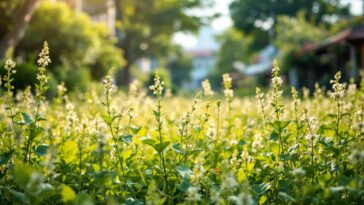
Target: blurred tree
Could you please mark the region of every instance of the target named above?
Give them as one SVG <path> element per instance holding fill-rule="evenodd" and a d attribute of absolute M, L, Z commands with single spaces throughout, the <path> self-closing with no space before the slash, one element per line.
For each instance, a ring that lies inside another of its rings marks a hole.
<path fill-rule="evenodd" d="M 0 0 L 0 60 L 4 59 L 6 54 L 12 52 L 16 46 L 23 36 L 27 26 L 33 15 L 34 11 L 38 4 L 40 0 Z"/>
<path fill-rule="evenodd" d="M 107 72 L 112 67 L 120 67 L 124 63 L 122 50 L 115 46 L 116 40 L 110 37 L 109 32 L 105 25 L 93 23 L 87 15 L 76 12 L 72 10 L 64 3 L 55 3 L 43 2 L 36 11 L 25 33 L 24 37 L 19 43 L 15 51 L 16 55 L 24 56 L 27 61 L 34 61 L 37 57 L 40 46 L 44 40 L 48 41 L 50 48 L 50 55 L 52 62 L 48 70 L 59 73 L 68 73 L 68 75 L 55 75 L 58 80 L 70 81 L 66 79 L 59 79 L 63 76 L 70 77 L 70 73 L 76 72 L 75 69 L 87 68 L 91 72 L 77 72 L 91 74 L 92 79 L 100 80 Z"/>
<path fill-rule="evenodd" d="M 175 55 L 171 61 L 166 66 L 169 71 L 171 78 L 172 84 L 175 86 L 180 87 L 182 86 L 184 82 L 188 82 L 190 79 L 190 71 L 192 70 L 193 66 L 192 56 L 185 54 L 182 50 L 182 48 L 178 48 L 178 49 Z"/>
<path fill-rule="evenodd" d="M 259 33 L 259 37 L 255 38 L 254 43 L 257 45 L 252 47 L 258 50 L 259 50 L 268 44 L 274 33 L 272 28 L 274 28 L 277 21 L 277 17 L 281 15 L 285 15 L 293 17 L 300 11 L 304 11 L 306 19 L 313 22 L 317 25 L 321 23 L 332 24 L 334 17 L 342 15 L 349 15 L 349 5 L 345 5 L 339 0 L 234 0 L 230 6 L 230 11 L 235 27 L 250 35 L 255 36 Z"/>
<path fill-rule="evenodd" d="M 117 26 L 117 35 L 120 40 L 119 44 L 124 51 L 124 57 L 127 62 L 123 71 L 123 83 L 128 84 L 130 80 L 130 67 L 136 60 L 142 57 L 151 57 L 166 56 L 173 47 L 171 44 L 171 40 L 174 33 L 178 31 L 197 31 L 202 21 L 200 17 L 189 15 L 187 14 L 187 10 L 207 5 L 209 1 L 197 0 L 119 0 L 115 0 L 115 4 L 117 9 L 117 17 L 118 21 Z"/>
<path fill-rule="evenodd" d="M 279 48 L 282 53 L 282 68 L 284 68 L 283 72 L 290 68 L 301 64 L 305 64 L 313 60 L 313 56 L 306 54 L 302 53 L 300 57 L 296 56 L 298 51 L 301 51 L 305 44 L 316 43 L 320 42 L 324 37 L 328 35 L 328 31 L 322 26 L 318 26 L 306 20 L 305 15 L 303 12 L 298 13 L 296 18 L 284 15 L 277 17 L 276 30 L 276 37 L 273 43 Z"/>
<path fill-rule="evenodd" d="M 247 37 L 240 31 L 236 29 L 232 28 L 217 36 L 217 40 L 221 45 L 217 55 L 216 71 L 216 75 L 220 76 L 224 73 L 228 72 L 232 72 L 234 69 L 234 63 L 239 61 L 240 62 L 247 62 L 250 56 L 249 56 L 248 52 L 250 48 L 251 44 L 251 37 Z"/>

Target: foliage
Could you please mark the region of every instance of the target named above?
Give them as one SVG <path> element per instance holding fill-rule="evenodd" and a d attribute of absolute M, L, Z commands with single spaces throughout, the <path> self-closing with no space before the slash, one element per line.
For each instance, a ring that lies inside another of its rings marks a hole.
<path fill-rule="evenodd" d="M 80 92 L 75 98 L 69 97 L 62 84 L 58 86 L 57 99 L 52 103 L 45 102 L 44 93 L 48 88 L 48 76 L 44 75 L 49 62 L 47 44 L 44 44 L 38 63 L 35 97 L 27 89 L 17 97 L 17 101 L 13 101 L 13 78 L 17 68 L 12 60 L 8 60 L 5 66 L 6 74 L 3 78 L 6 91 L 0 98 L 0 200 L 1 204 L 104 204 L 109 203 L 132 204 L 321 204 L 364 204 L 364 126 L 364 79 L 360 86 L 341 82 L 341 73 L 337 73 L 331 81 L 332 89 L 326 94 L 318 85 L 312 98 L 305 92 L 302 99 L 296 90 L 292 88 L 292 98 L 283 98 L 283 83 L 277 61 L 273 62 L 272 85 L 265 93 L 257 87 L 256 98 L 235 98 L 231 78 L 227 73 L 222 76 L 224 98 L 216 98 L 207 79 L 203 84 L 204 96 L 198 91 L 194 99 L 165 96 L 162 92 L 168 88 L 158 72 L 149 87 L 154 97 L 149 96 L 133 82 L 128 93 L 116 93 L 112 72 L 108 73 L 102 82 L 103 94 L 94 91 Z"/>
<path fill-rule="evenodd" d="M 254 45 L 255 51 L 262 49 L 263 47 L 267 45 L 274 35 L 274 30 L 278 16 L 285 15 L 291 17 L 295 17 L 300 12 L 305 12 L 305 19 L 317 25 L 323 23 L 327 25 L 331 25 L 330 17 L 338 17 L 349 14 L 349 6 L 346 4 L 342 4 L 341 0 L 319 0 L 321 1 L 313 0 L 234 0 L 230 6 L 230 10 L 235 27 L 248 35 L 254 36 Z"/>
<path fill-rule="evenodd" d="M 235 70 L 234 65 L 235 62 L 245 62 L 245 63 L 249 61 L 249 48 L 251 40 L 250 36 L 245 36 L 241 31 L 231 28 L 216 38 L 221 45 L 219 50 L 217 54 L 217 60 L 216 67 L 217 75 L 220 76 L 224 73 L 228 72 L 232 72 Z"/>
<path fill-rule="evenodd" d="M 179 49 L 174 57 L 175 58 L 168 63 L 167 63 L 166 67 L 170 73 L 172 84 L 177 87 L 182 87 L 183 83 L 185 82 L 189 82 L 190 78 L 190 73 L 193 67 L 192 56 L 189 55 L 184 53 L 180 47 Z"/>
<path fill-rule="evenodd" d="M 36 56 L 32 53 L 44 39 L 48 39 L 50 47 L 54 50 L 51 52 L 52 64 L 49 70 L 54 71 L 56 67 L 64 67 L 70 73 L 79 68 L 89 68 L 93 79 L 100 80 L 112 66 L 119 67 L 124 63 L 121 50 L 114 46 L 115 40 L 110 37 L 106 27 L 103 25 L 94 24 L 85 14 L 79 14 L 71 10 L 65 3 L 53 3 L 45 2 L 40 5 L 30 23 L 24 37 L 16 49 L 16 54 L 27 54 L 26 59 L 31 62 Z"/>
<path fill-rule="evenodd" d="M 129 83 L 129 67 L 138 59 L 144 57 L 155 58 L 169 56 L 167 55 L 176 48 L 172 44 L 172 38 L 175 33 L 179 31 L 189 31 L 196 32 L 204 19 L 196 15 L 192 15 L 187 11 L 203 7 L 208 4 L 211 0 L 204 1 L 200 0 L 161 0 L 155 1 L 133 0 L 115 0 L 115 4 L 117 9 L 118 22 L 117 29 L 118 27 L 117 35 L 119 38 L 119 42 L 124 52 L 124 57 L 127 61 L 126 69 L 124 69 L 124 84 Z"/>
<path fill-rule="evenodd" d="M 304 50 L 305 46 L 308 45 L 318 43 L 322 40 L 327 36 L 327 30 L 321 26 L 322 27 L 316 26 L 305 19 L 304 13 L 299 13 L 295 18 L 287 16 L 279 16 L 277 20 L 276 27 L 276 37 L 273 43 L 278 47 L 279 47 L 282 54 L 282 58 L 283 64 L 286 69 L 290 69 L 291 67 L 301 63 L 301 64 L 306 63 L 313 61 L 313 58 L 308 55 Z M 305 56 L 296 56 L 298 55 L 307 55 Z"/>

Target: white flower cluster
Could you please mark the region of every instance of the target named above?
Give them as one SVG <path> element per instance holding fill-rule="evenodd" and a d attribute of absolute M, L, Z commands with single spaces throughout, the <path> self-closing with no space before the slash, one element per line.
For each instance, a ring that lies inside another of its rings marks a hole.
<path fill-rule="evenodd" d="M 237 196 L 229 196 L 228 198 L 230 202 L 231 200 L 234 204 L 239 205 L 251 205 L 255 204 L 255 203 L 250 193 L 246 192 L 243 192 L 241 193 Z"/>
<path fill-rule="evenodd" d="M 305 176 L 306 175 L 306 171 L 300 167 L 301 168 L 297 168 L 291 171 L 292 176 L 294 176 L 296 178 L 301 178 Z"/>
<path fill-rule="evenodd" d="M 295 109 L 298 109 L 296 108 L 300 105 L 300 101 L 297 90 L 293 87 L 291 88 L 291 92 L 293 100 L 292 104 Z"/>
<path fill-rule="evenodd" d="M 17 64 L 10 59 L 5 62 L 5 64 L 4 68 L 7 72 L 7 73 L 3 78 L 4 82 L 5 82 L 4 86 L 7 88 L 9 96 L 10 95 L 12 95 L 12 91 L 14 88 L 15 87 L 11 85 L 11 83 L 13 80 L 11 76 L 11 75 L 16 73 L 16 70 L 14 69 L 16 65 Z"/>
<path fill-rule="evenodd" d="M 205 96 L 210 96 L 214 95 L 214 93 L 212 89 L 211 90 L 211 86 L 210 83 L 208 79 L 207 79 L 203 81 L 202 80 L 202 85 L 203 91 Z"/>
<path fill-rule="evenodd" d="M 198 157 L 194 167 L 193 172 L 190 177 L 191 186 L 187 189 L 187 196 L 186 200 L 191 201 L 200 201 L 201 197 L 201 195 L 199 192 L 201 188 L 200 187 L 200 181 L 203 177 L 205 170 L 203 166 L 204 158 L 204 153 L 202 152 Z"/>
<path fill-rule="evenodd" d="M 47 42 L 44 42 L 43 48 L 40 54 L 39 53 L 38 66 L 38 72 L 36 77 L 39 82 L 39 83 L 36 89 L 36 96 L 39 102 L 40 101 L 44 101 L 45 99 L 46 98 L 42 95 L 46 92 L 47 88 L 45 85 L 48 81 L 48 77 L 46 75 L 46 67 L 51 61 L 49 55 L 49 50 Z"/>
<path fill-rule="evenodd" d="M 352 162 L 350 163 L 357 164 L 358 164 L 364 161 L 364 151 L 362 150 L 357 149 L 353 149 L 351 153 L 348 157 L 348 159 Z"/>
<path fill-rule="evenodd" d="M 283 81 L 282 79 L 279 75 L 280 67 L 279 69 L 278 63 L 275 59 L 273 63 L 272 76 L 272 83 L 274 91 L 273 94 L 273 98 L 276 99 L 281 97 L 283 92 L 281 89 L 282 83 L 283 85 Z"/>
<path fill-rule="evenodd" d="M 252 150 L 253 152 L 257 152 L 264 147 L 263 144 L 263 138 L 261 134 L 259 133 L 258 133 L 254 135 L 254 140 L 252 144 Z"/>
<path fill-rule="evenodd" d="M 224 94 L 227 99 L 232 99 L 234 95 L 232 88 L 231 90 L 232 86 L 232 80 L 229 74 L 225 73 L 224 75 L 223 73 L 223 80 L 224 90 Z"/>
<path fill-rule="evenodd" d="M 228 191 L 235 191 L 237 189 L 238 183 L 235 178 L 235 177 L 232 173 L 228 173 L 224 175 L 223 178 L 221 185 L 221 187 L 220 187 L 223 192 Z"/>
<path fill-rule="evenodd" d="M 215 138 L 216 132 L 216 128 L 215 123 L 211 121 L 210 123 L 209 121 L 208 127 L 205 133 L 205 136 L 210 140 L 214 140 Z"/>
<path fill-rule="evenodd" d="M 140 84 L 138 80 L 134 80 L 129 86 L 129 95 L 132 96 L 136 96 L 139 88 L 139 84 Z"/>
<path fill-rule="evenodd" d="M 335 76 L 334 80 L 330 80 L 330 82 L 332 85 L 332 90 L 334 91 L 329 92 L 329 96 L 334 99 L 338 101 L 342 100 L 344 98 L 345 94 L 345 84 L 343 84 L 339 82 L 341 78 L 341 73 L 340 71 L 336 73 Z"/>
<path fill-rule="evenodd" d="M 14 74 L 16 73 L 16 70 L 13 69 L 16 65 L 17 64 L 10 59 L 8 59 L 5 63 L 5 67 L 4 65 L 5 70 L 10 72 Z"/>
<path fill-rule="evenodd" d="M 186 193 L 187 191 L 187 196 L 186 200 L 189 201 L 200 201 L 201 199 L 201 194 L 199 193 L 200 187 L 195 186 L 191 186 L 187 189 Z"/>
<path fill-rule="evenodd" d="M 59 97 L 60 95 L 60 97 L 64 95 L 65 93 L 66 91 L 67 93 L 67 89 L 64 82 L 61 82 L 61 83 L 57 85 L 57 93 Z"/>
<path fill-rule="evenodd" d="M 153 94 L 157 96 L 161 96 L 161 95 L 163 91 L 164 87 L 163 87 L 165 83 L 162 80 L 161 82 L 160 74 L 157 72 L 155 75 L 154 81 L 154 85 L 152 85 L 148 88 L 153 91 Z"/>
<path fill-rule="evenodd" d="M 103 81 L 103 87 L 104 93 L 106 96 L 110 96 L 114 93 L 115 89 L 115 86 L 113 82 L 112 76 L 110 75 L 111 74 L 107 75 Z"/>
<path fill-rule="evenodd" d="M 40 54 L 39 53 L 39 58 L 37 62 L 39 66 L 40 67 L 45 68 L 51 61 L 49 55 L 49 49 L 48 44 L 45 40 L 43 48 Z"/>
<path fill-rule="evenodd" d="M 313 94 L 316 99 L 321 99 L 322 97 L 322 92 L 323 92 L 319 84 L 316 82 L 315 85 L 315 89 L 314 94 Z"/>
<path fill-rule="evenodd" d="M 305 136 L 305 139 L 310 142 L 312 142 L 318 138 L 318 135 L 315 134 L 318 128 L 318 121 L 315 117 L 311 116 L 308 115 L 308 111 L 305 107 L 303 115 L 302 120 L 306 122 L 308 126 L 309 132 L 309 134 Z M 309 146 L 311 146 L 310 143 Z"/>

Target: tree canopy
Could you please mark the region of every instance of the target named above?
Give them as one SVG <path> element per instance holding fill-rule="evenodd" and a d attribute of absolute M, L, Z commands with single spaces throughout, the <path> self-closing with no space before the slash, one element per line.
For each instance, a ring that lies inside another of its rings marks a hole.
<path fill-rule="evenodd" d="M 304 12 L 305 19 L 316 24 L 314 25 L 323 24 L 330 25 L 335 17 L 341 16 L 349 14 L 349 6 L 344 4 L 339 0 L 234 0 L 230 6 L 231 15 L 234 22 L 234 26 L 245 33 L 255 35 L 260 33 L 260 38 L 256 38 L 254 42 L 258 45 L 255 48 L 259 50 L 270 42 L 270 37 L 274 37 L 274 30 L 278 16 L 283 15 L 294 17 L 300 12 Z"/>
<path fill-rule="evenodd" d="M 196 32 L 203 21 L 200 17 L 188 14 L 188 10 L 200 7 L 206 5 L 206 1 L 198 0 L 153 0 L 149 1 L 139 0 L 115 0 L 115 4 L 117 9 L 118 22 L 117 27 L 117 35 L 119 38 L 119 45 L 124 49 L 124 57 L 127 61 L 127 64 L 124 69 L 123 78 L 124 84 L 129 82 L 130 65 L 134 63 L 136 60 L 142 57 L 153 57 L 157 58 L 161 56 L 167 56 L 169 52 L 175 48 L 172 44 L 172 40 L 173 34 L 179 31 L 189 31 Z"/>

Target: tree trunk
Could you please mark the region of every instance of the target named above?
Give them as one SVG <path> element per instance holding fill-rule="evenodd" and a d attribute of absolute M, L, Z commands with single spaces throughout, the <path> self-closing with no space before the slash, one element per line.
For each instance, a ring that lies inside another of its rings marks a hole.
<path fill-rule="evenodd" d="M 122 76 L 121 80 L 123 85 L 128 85 L 130 82 L 130 68 L 132 63 L 131 54 L 131 36 L 129 32 L 129 35 L 126 31 L 122 31 L 118 27 L 115 32 L 119 42 L 118 41 L 118 46 L 123 49 L 124 55 L 125 56 L 123 56 L 126 61 L 126 63 L 124 67 L 122 73 L 121 71 Z M 124 18 L 123 14 L 124 8 L 124 1 L 122 0 L 115 0 L 114 2 L 116 9 L 116 16 L 117 20 L 123 22 Z"/>
<path fill-rule="evenodd" d="M 0 60 L 5 58 L 6 53 L 9 49 L 14 50 L 17 45 L 22 38 L 23 38 L 26 28 L 26 27 L 31 19 L 36 8 L 39 2 L 39 0 L 26 0 L 21 7 L 18 14 L 15 16 L 12 30 L 7 33 L 1 40 L 0 38 Z"/>

